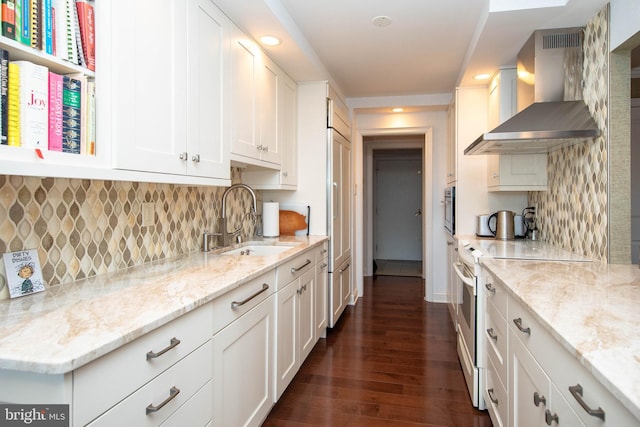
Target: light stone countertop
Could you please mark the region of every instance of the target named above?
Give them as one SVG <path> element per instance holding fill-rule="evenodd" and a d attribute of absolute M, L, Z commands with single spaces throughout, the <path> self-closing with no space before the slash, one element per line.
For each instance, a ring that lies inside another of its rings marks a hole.
<path fill-rule="evenodd" d="M 215 252 L 195 252 L 70 283 L 49 287 L 46 291 L 10 300 L 0 301 L 0 369 L 50 374 L 63 374 L 90 362 L 191 311 L 234 289 L 328 239 L 324 236 L 297 236 L 263 240 L 262 244 L 291 245 L 292 249 L 273 256 L 244 256 L 220 255 Z"/>
<path fill-rule="evenodd" d="M 599 262 L 558 262 L 522 260 L 507 260 L 483 258 L 481 262 L 507 287 L 508 292 L 528 310 L 555 339 L 580 361 L 636 418 L 640 419 L 640 271 L 637 265 L 616 265 Z"/>

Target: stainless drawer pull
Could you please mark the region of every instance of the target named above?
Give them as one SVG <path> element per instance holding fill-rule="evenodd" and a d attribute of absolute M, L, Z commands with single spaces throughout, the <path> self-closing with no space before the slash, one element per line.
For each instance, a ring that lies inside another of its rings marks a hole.
<path fill-rule="evenodd" d="M 306 284 L 302 286 L 296 291 L 299 295 L 301 295 L 307 290 L 307 286 Z"/>
<path fill-rule="evenodd" d="M 554 421 L 557 424 L 559 424 L 559 418 L 557 414 L 558 413 L 551 414 L 551 411 L 547 409 L 546 411 L 545 409 L 545 421 L 547 425 L 551 426 Z"/>
<path fill-rule="evenodd" d="M 169 396 L 162 402 L 157 406 L 152 405 L 154 404 L 149 404 L 146 408 L 146 415 L 149 415 L 150 413 L 154 413 L 160 410 L 161 409 L 172 400 L 180 393 L 180 391 L 177 387 L 173 386 L 174 387 L 171 387 Z"/>
<path fill-rule="evenodd" d="M 344 268 L 339 271 L 340 274 L 344 273 L 350 266 L 350 262 L 349 264 L 347 264 Z"/>
<path fill-rule="evenodd" d="M 495 295 L 496 291 L 496 290 L 492 285 L 491 283 L 487 283 L 486 282 L 485 287 L 490 293 Z"/>
<path fill-rule="evenodd" d="M 488 330 L 487 328 L 487 333 L 490 338 L 496 342 L 497 342 L 498 338 L 498 336 L 494 334 L 493 328 L 489 328 Z"/>
<path fill-rule="evenodd" d="M 152 351 L 147 352 L 146 357 L 147 361 L 158 357 L 177 346 L 181 341 L 175 337 L 170 340 L 170 345 L 158 352 L 154 352 Z"/>
<path fill-rule="evenodd" d="M 498 405 L 498 399 L 496 399 L 493 395 L 494 390 L 495 389 L 491 388 L 487 390 L 489 397 L 492 403 Z"/>
<path fill-rule="evenodd" d="M 514 324 L 515 324 L 520 331 L 526 334 L 530 335 L 531 331 L 529 327 L 525 328 L 523 328 L 522 323 L 522 319 L 520 318 L 516 318 L 518 319 L 513 319 Z"/>
<path fill-rule="evenodd" d="M 307 259 L 305 263 L 301 266 L 296 268 L 292 266 L 290 270 L 291 274 L 295 274 L 297 272 L 301 270 L 308 265 L 311 264 L 311 260 Z"/>
<path fill-rule="evenodd" d="M 546 399 L 543 395 L 541 396 L 538 392 L 534 392 L 533 398 L 533 402 L 537 408 L 540 404 L 541 403 L 546 406 Z"/>
<path fill-rule="evenodd" d="M 569 386 L 569 390 L 572 395 L 578 402 L 583 409 L 591 416 L 599 418 L 604 421 L 605 419 L 605 412 L 600 406 L 596 409 L 591 409 L 583 399 L 583 390 L 582 385 L 578 384 L 574 386 Z"/>
<path fill-rule="evenodd" d="M 232 301 L 231 306 L 232 309 L 234 309 L 241 306 L 245 304 L 259 295 L 269 289 L 269 285 L 267 283 L 263 283 L 262 288 L 262 289 L 245 299 L 241 301 Z"/>

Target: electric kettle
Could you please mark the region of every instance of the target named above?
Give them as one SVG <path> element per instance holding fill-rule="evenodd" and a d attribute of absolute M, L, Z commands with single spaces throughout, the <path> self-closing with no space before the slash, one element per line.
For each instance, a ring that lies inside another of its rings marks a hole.
<path fill-rule="evenodd" d="M 488 227 L 491 233 L 494 235 L 496 239 L 503 240 L 511 240 L 515 239 L 514 222 L 515 213 L 507 210 L 500 210 L 489 216 L 488 223 Z M 492 219 L 495 218 L 494 223 L 496 227 L 492 228 Z"/>

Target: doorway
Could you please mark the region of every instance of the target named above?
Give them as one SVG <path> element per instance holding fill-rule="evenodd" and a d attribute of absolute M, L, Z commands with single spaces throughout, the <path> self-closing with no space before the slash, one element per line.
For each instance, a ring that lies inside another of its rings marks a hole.
<path fill-rule="evenodd" d="M 422 149 L 373 149 L 373 240 L 374 274 L 378 275 L 422 277 L 422 193 L 423 174 L 422 176 Z"/>
<path fill-rule="evenodd" d="M 401 275 L 425 278 L 426 265 L 425 228 L 428 215 L 425 215 L 425 173 L 425 141 L 427 137 L 424 133 L 386 133 L 363 136 L 363 186 L 364 252 L 364 275 Z"/>
<path fill-rule="evenodd" d="M 630 116 L 630 134 L 631 170 L 631 263 L 639 264 L 640 258 L 640 47 L 637 47 L 631 51 L 631 86 L 630 105 L 631 109 Z"/>

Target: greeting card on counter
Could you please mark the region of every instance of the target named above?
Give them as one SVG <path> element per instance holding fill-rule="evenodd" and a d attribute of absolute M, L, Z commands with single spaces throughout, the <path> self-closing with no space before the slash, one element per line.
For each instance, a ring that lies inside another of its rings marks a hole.
<path fill-rule="evenodd" d="M 38 292 L 44 291 L 45 287 L 37 251 L 36 249 L 7 253 L 3 255 L 10 297 L 14 298 Z"/>

